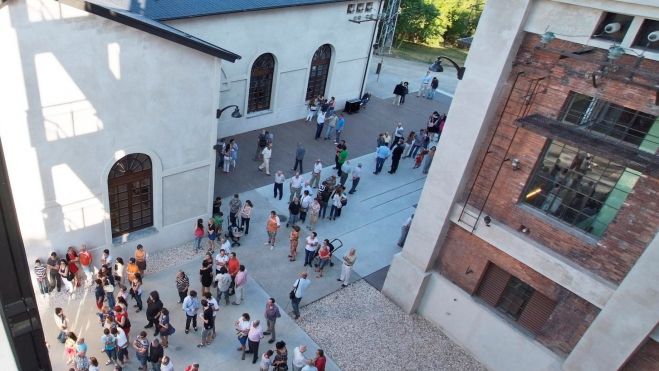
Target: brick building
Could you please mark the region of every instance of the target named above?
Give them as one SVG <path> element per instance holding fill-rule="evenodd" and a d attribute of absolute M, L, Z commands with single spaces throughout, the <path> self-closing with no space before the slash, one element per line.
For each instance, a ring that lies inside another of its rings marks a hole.
<path fill-rule="evenodd" d="M 659 282 L 658 193 L 659 156 L 659 7 L 651 1 L 528 1 L 489 0 L 483 14 L 466 63 L 466 76 L 458 89 L 404 249 L 394 258 L 383 292 L 407 311 L 419 313 L 437 324 L 492 369 L 647 370 L 659 368 L 659 291 L 655 282 Z"/>

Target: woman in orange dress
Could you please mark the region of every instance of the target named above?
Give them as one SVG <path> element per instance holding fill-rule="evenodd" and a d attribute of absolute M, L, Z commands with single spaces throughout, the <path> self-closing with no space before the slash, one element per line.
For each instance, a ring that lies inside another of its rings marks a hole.
<path fill-rule="evenodd" d="M 144 272 L 147 268 L 147 259 L 148 255 L 146 251 L 141 244 L 138 244 L 134 255 L 135 261 L 139 269 L 139 273 L 144 277 Z"/>
<path fill-rule="evenodd" d="M 291 262 L 296 260 L 297 250 L 299 238 L 299 235 L 300 227 L 296 225 L 293 225 L 289 238 L 290 240 L 290 252 L 288 256 Z"/>

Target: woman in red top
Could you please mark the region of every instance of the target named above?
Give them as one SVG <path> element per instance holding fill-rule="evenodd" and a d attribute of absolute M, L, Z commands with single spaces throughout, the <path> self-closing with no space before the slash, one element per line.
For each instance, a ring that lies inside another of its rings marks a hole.
<path fill-rule="evenodd" d="M 129 339 L 129 334 L 131 326 L 130 321 L 129 321 L 127 312 L 119 305 L 118 305 L 114 307 L 115 319 L 117 326 L 123 329 L 127 339 Z"/>
<path fill-rule="evenodd" d="M 73 287 L 79 287 L 78 277 L 77 276 L 78 268 L 77 263 L 79 260 L 78 255 L 73 246 L 69 246 L 67 251 L 66 258 L 69 272 L 73 275 L 74 279 L 73 280 Z"/>
<path fill-rule="evenodd" d="M 325 265 L 329 262 L 331 258 L 330 249 L 328 244 L 329 240 L 325 240 L 323 244 L 320 248 L 318 252 L 318 255 L 320 259 L 320 263 L 318 268 L 316 271 L 320 273 L 315 277 L 319 278 L 323 276 L 323 270 Z"/>
<path fill-rule="evenodd" d="M 325 371 L 326 359 L 324 355 L 324 351 L 322 349 L 318 349 L 316 353 L 316 356 L 314 364 L 318 371 Z"/>

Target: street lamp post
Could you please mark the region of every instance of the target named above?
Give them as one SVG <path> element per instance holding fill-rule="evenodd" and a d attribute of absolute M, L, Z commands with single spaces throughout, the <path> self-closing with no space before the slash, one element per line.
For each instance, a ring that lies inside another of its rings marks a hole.
<path fill-rule="evenodd" d="M 231 115 L 234 118 L 238 118 L 242 117 L 242 115 L 239 110 L 239 107 L 236 105 L 230 105 L 216 111 L 216 118 L 219 119 L 224 111 L 230 108 L 234 107 L 234 110 Z"/>
<path fill-rule="evenodd" d="M 450 62 L 456 70 L 458 80 L 462 80 L 463 76 L 465 72 L 465 67 L 463 67 L 459 66 L 456 62 L 447 57 L 443 56 L 438 56 L 436 60 L 428 69 L 433 72 L 443 72 L 443 67 L 441 64 L 441 60 L 444 59 Z"/>

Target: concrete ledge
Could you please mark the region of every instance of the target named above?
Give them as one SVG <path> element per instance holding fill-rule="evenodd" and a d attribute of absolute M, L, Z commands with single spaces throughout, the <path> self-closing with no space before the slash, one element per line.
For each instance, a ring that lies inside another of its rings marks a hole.
<path fill-rule="evenodd" d="M 494 219 L 489 228 L 485 226 L 481 218 L 473 234 L 567 289 L 599 308 L 603 308 L 616 289 L 616 285 L 599 277 L 538 243 L 504 225 L 498 224 Z M 472 228 L 458 221 L 462 205 L 456 204 L 450 217 L 452 222 L 470 232 Z"/>
<path fill-rule="evenodd" d="M 486 306 L 477 301 L 464 291 L 434 271 L 429 277 L 423 297 L 420 301 L 417 312 L 440 327 L 451 339 L 470 352 L 491 370 L 520 371 L 535 370 L 560 370 L 563 359 L 533 339 L 497 314 L 494 309 Z"/>
<path fill-rule="evenodd" d="M 381 292 L 408 314 L 416 311 L 420 298 L 420 293 L 424 292 L 430 273 L 421 271 L 420 269 L 404 257 L 402 253 L 398 253 L 393 258 L 386 280 Z"/>

